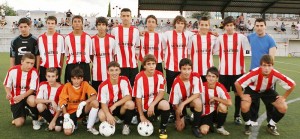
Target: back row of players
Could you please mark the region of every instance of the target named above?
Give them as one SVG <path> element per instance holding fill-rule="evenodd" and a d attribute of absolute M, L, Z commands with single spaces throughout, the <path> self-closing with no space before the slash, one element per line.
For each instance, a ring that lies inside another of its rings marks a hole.
<path fill-rule="evenodd" d="M 106 105 L 116 106 L 104 110 L 101 103 L 101 107 L 105 114 L 105 118 L 109 123 L 114 124 L 111 115 L 107 115 L 107 112 L 117 110 L 119 115 L 135 113 L 124 111 L 134 109 L 134 103 L 128 102 L 130 104 L 124 103 L 131 100 L 131 96 L 138 98 L 142 98 L 143 109 L 138 105 L 139 115 L 141 121 L 148 121 L 141 114 L 148 110 L 148 116 L 152 116 L 156 110 L 166 111 L 170 108 L 161 101 L 162 97 L 156 97 L 160 90 L 164 90 L 164 81 L 163 77 L 157 78 L 163 72 L 162 62 L 165 61 L 167 90 L 168 94 L 172 91 L 170 95 L 170 103 L 176 106 L 170 110 L 176 109 L 176 126 L 178 130 L 183 130 L 184 124 L 180 120 L 182 109 L 189 103 L 197 97 L 200 102 L 193 102 L 190 106 L 199 106 L 193 110 L 195 117 L 192 130 L 195 136 L 200 137 L 204 132 L 198 128 L 201 122 L 198 117 L 202 115 L 208 115 L 215 110 L 206 110 L 204 104 L 203 111 L 210 111 L 202 114 L 201 101 L 198 96 L 188 97 L 195 93 L 203 93 L 205 89 L 202 88 L 202 81 L 206 81 L 208 69 L 213 66 L 212 53 L 219 53 L 220 64 L 219 73 L 212 72 L 213 75 L 217 77 L 224 86 L 220 85 L 224 94 L 220 96 L 221 100 L 212 97 L 218 94 L 208 96 L 206 100 L 203 97 L 202 103 L 211 106 L 210 102 L 217 101 L 228 106 L 231 102 L 228 93 L 232 89 L 236 93 L 234 82 L 245 73 L 244 50 L 250 50 L 250 45 L 247 37 L 234 31 L 234 20 L 231 16 L 224 19 L 224 24 L 226 33 L 216 38 L 214 33 L 209 32 L 210 23 L 208 19 L 204 17 L 200 19 L 199 24 L 200 30 L 196 34 L 185 30 L 186 26 L 186 21 L 182 16 L 177 16 L 173 22 L 175 29 L 164 33 L 165 34 L 156 33 L 157 19 L 152 14 L 146 18 L 147 28 L 147 32 L 140 32 L 130 24 L 131 20 L 131 13 L 130 9 L 124 8 L 121 12 L 122 25 L 113 29 L 110 35 L 106 33 L 108 23 L 106 19 L 102 17 L 96 19 L 96 26 L 99 33 L 92 37 L 83 32 L 82 27 L 83 20 L 81 16 L 74 16 L 72 19 L 73 32 L 64 37 L 55 32 L 55 28 L 57 21 L 54 16 L 49 16 L 47 20 L 47 32 L 39 37 L 37 41 L 29 32 L 30 21 L 25 18 L 20 19 L 19 24 L 21 35 L 12 41 L 10 56 L 11 56 L 11 66 L 21 64 L 25 58 L 21 60 L 22 55 L 29 52 L 36 55 L 36 67 L 39 74 L 40 82 L 46 81 L 46 70 L 49 68 L 56 68 L 58 77 L 61 75 L 61 68 L 63 67 L 64 53 L 67 57 L 65 75 L 66 86 L 71 86 L 71 92 L 81 92 L 82 83 L 76 86 L 72 78 L 81 78 L 85 81 L 90 81 L 90 63 L 92 60 L 92 87 L 101 94 L 106 91 L 99 90 L 108 80 L 109 68 L 109 63 L 114 63 L 114 67 L 120 67 L 120 75 L 126 76 L 130 80 L 123 83 L 128 83 L 127 87 L 107 85 L 106 89 L 112 89 L 118 94 L 115 90 L 129 89 L 124 93 L 130 93 L 131 86 L 134 86 L 134 90 L 130 97 L 119 103 L 113 103 L 121 98 L 117 95 L 110 94 L 103 97 L 113 102 Z M 78 112 L 80 117 L 80 110 L 86 105 L 84 113 L 90 110 L 90 115 L 95 115 L 98 111 L 99 103 L 91 103 L 96 97 L 97 92 L 88 87 L 83 93 L 88 90 L 89 96 L 96 96 L 90 97 L 86 102 L 82 95 L 71 102 L 67 99 L 71 96 L 64 97 L 60 94 L 59 101 L 66 120 L 71 118 L 75 122 L 73 114 L 77 108 L 81 108 Z M 22 125 L 24 121 L 15 120 L 25 115 L 19 112 L 15 113 L 13 109 L 20 109 L 20 106 L 14 106 L 26 98 L 28 106 L 33 113 L 35 104 L 30 105 L 29 95 L 34 92 L 33 85 L 28 86 L 30 82 L 28 81 L 22 85 L 16 86 L 17 82 L 12 82 L 14 88 L 5 91 L 13 96 L 7 96 L 11 100 L 12 110 L 16 125 Z M 152 54 L 155 60 L 149 60 L 156 63 L 155 68 L 161 72 L 152 72 L 159 74 L 152 78 L 146 79 L 143 71 L 138 74 L 137 61 L 137 57 L 144 62 L 141 69 L 147 69 L 146 62 L 144 59 L 147 54 Z M 189 65 L 192 70 L 200 75 L 202 80 L 198 80 L 198 83 L 193 84 L 193 79 L 188 83 L 178 81 L 179 74 L 190 78 L 191 72 L 183 74 L 182 69 L 185 65 Z M 268 90 L 273 87 L 274 82 L 279 80 L 289 85 L 286 89 L 293 90 L 294 82 L 282 75 L 282 79 L 278 77 L 271 80 L 269 84 L 260 84 L 258 88 L 263 90 Z M 159 112 L 162 116 L 160 130 L 160 138 L 166 138 L 167 136 L 165 129 L 166 125 L 166 120 L 170 113 L 166 112 Z M 237 119 L 237 123 L 241 123 L 240 114 L 241 95 L 237 95 L 235 101 L 235 119 Z M 260 66 L 259 60 L 263 55 L 254 53 L 253 52 L 251 69 Z M 275 43 L 273 39 L 267 39 L 268 47 L 259 49 L 266 49 L 270 50 L 270 55 L 274 51 Z M 271 119 L 268 121 L 272 134 L 277 134 L 276 128 L 274 123 L 279 122 Z M 125 116 L 124 123 L 123 134 L 129 134 L 128 119 L 129 116 Z M 223 127 L 222 122 L 217 126 L 217 131 L 225 135 L 230 135 Z M 92 126 L 90 119 L 95 119 L 91 117 L 88 122 L 88 130 L 94 134 L 99 133 Z M 264 19 L 257 19 L 255 24 L 259 26 L 266 26 Z M 21 76 L 19 72 L 24 70 L 21 68 L 13 67 L 16 77 Z M 8 74 L 5 80 L 6 87 L 12 87 L 12 84 L 7 84 L 10 74 Z M 246 121 L 246 127 L 253 123 L 251 118 Z M 34 121 L 34 128 L 37 130 L 38 126 L 35 116 Z M 25 96 L 15 99 L 13 98 L 25 93 Z M 225 123 L 226 115 L 218 114 L 223 118 Z M 159 107 L 158 102 L 162 102 L 164 107 Z M 141 103 L 139 99 L 136 99 L 136 105 Z M 45 114 L 45 108 L 43 107 L 41 115 Z M 192 62 L 188 63 L 186 58 L 190 58 Z M 162 84 L 158 86 L 159 80 L 163 80 Z M 252 47 L 251 36 L 248 37 Z M 75 105 L 64 105 L 68 102 Z M 137 47 L 139 47 L 139 52 L 135 52 Z M 174 93 L 175 90 L 179 91 L 179 94 Z M 125 105 L 117 109 L 116 105 L 121 106 Z M 271 61 L 266 63 L 274 65 Z M 140 81 L 142 85 L 136 86 Z M 186 103 L 178 105 L 181 101 Z M 138 89 L 143 89 L 139 94 Z M 180 66 L 182 59 L 184 64 Z M 117 64 L 110 61 L 117 61 Z M 27 91 L 33 89 L 31 93 Z M 58 96 L 54 99 L 58 101 Z M 101 97 L 97 98 L 101 102 Z M 259 98 L 254 100 L 259 102 Z M 103 118 L 100 114 L 99 119 Z M 246 129 L 245 133 L 250 131 Z M 81 68 L 84 72 L 80 72 Z M 199 87 L 195 89 L 195 85 Z M 152 86 L 153 90 L 149 90 Z M 226 106 L 225 109 L 220 109 L 226 111 Z M 60 77 L 56 79 L 59 81 Z"/>

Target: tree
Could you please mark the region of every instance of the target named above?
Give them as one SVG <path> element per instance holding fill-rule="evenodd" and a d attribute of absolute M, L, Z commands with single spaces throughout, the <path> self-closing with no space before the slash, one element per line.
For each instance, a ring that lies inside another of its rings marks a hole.
<path fill-rule="evenodd" d="M 14 7 L 10 7 L 6 1 L 5 3 L 4 3 L 0 5 L 1 9 L 3 8 L 5 12 L 5 16 L 16 16 L 17 14 L 17 12 L 12 8 Z"/>
<path fill-rule="evenodd" d="M 206 11 L 198 11 L 200 12 L 196 12 L 192 14 L 191 18 L 195 18 L 200 19 L 200 18 L 205 16 L 206 17 L 210 18 L 210 13 Z"/>
<path fill-rule="evenodd" d="M 108 8 L 108 12 L 107 17 L 111 17 L 111 6 L 109 2 Z"/>

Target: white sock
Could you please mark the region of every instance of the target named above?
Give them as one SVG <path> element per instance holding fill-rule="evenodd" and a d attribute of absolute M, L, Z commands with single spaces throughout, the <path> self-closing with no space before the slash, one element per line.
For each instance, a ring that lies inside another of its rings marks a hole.
<path fill-rule="evenodd" d="M 272 126 L 276 126 L 276 122 L 275 122 L 271 119 L 269 122 L 270 125 Z"/>
<path fill-rule="evenodd" d="M 87 128 L 89 129 L 93 127 L 96 120 L 99 108 L 91 108 L 88 119 Z"/>

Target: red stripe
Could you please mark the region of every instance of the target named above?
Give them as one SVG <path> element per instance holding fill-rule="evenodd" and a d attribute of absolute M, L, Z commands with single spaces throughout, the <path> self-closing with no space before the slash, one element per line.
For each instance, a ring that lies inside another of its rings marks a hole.
<path fill-rule="evenodd" d="M 41 35 L 43 41 L 45 53 L 46 58 L 45 61 L 44 67 L 47 68 L 49 67 L 49 61 L 48 46 L 48 42 L 46 33 L 42 34 L 44 35 Z"/>
<path fill-rule="evenodd" d="M 155 33 L 154 36 L 154 57 L 155 55 L 157 62 L 159 58 L 159 49 L 160 51 L 159 46 L 159 37 L 158 33 Z"/>
<path fill-rule="evenodd" d="M 245 63 L 244 59 L 243 46 L 241 46 L 240 57 L 240 64 L 241 70 L 241 74 L 244 74 L 245 68 L 245 66 L 244 61 Z"/>
<path fill-rule="evenodd" d="M 144 91 L 143 89 L 144 93 L 144 109 L 147 110 L 148 110 L 149 107 L 148 103 L 149 99 L 149 92 L 150 92 L 149 88 L 150 90 L 149 86 L 148 79 L 143 70 L 142 73 L 143 71 L 142 75 L 143 83 Z"/>
<path fill-rule="evenodd" d="M 211 60 L 212 51 L 211 44 L 211 35 L 209 34 L 207 34 L 207 68 L 210 68 L 212 66 L 210 62 Z"/>
<path fill-rule="evenodd" d="M 203 61 L 202 56 L 202 48 L 203 50 L 202 45 L 202 39 L 200 34 L 197 34 L 197 43 L 198 49 L 197 47 L 198 53 L 198 59 L 197 57 L 198 63 L 197 62 L 198 68 L 198 73 L 202 74 L 202 68 L 203 70 L 202 65 L 202 59 Z"/>
<path fill-rule="evenodd" d="M 167 41 L 167 55 L 166 64 L 165 68 L 168 69 L 170 69 L 170 64 L 171 54 L 170 50 L 171 51 L 172 46 L 170 46 L 170 43 L 168 39 Z"/>
<path fill-rule="evenodd" d="M 134 27 L 131 26 L 129 29 L 128 44 L 129 59 L 127 60 L 129 60 L 130 68 L 133 68 L 133 60 L 132 62 L 133 55 L 135 58 L 135 54 L 133 54 L 131 49 L 132 49 L 133 46 L 134 48 L 133 43 L 133 33 Z"/>
<path fill-rule="evenodd" d="M 30 88 L 30 84 L 32 76 L 33 69 L 29 70 L 31 71 L 28 71 L 27 75 L 26 84 L 26 90 L 27 92 Z M 38 79 L 37 78 L 37 80 L 38 80 Z M 37 84 L 36 83 L 36 85 L 37 85 Z"/>
<path fill-rule="evenodd" d="M 209 100 L 210 102 L 209 95 L 209 91 L 207 81 L 205 84 L 204 82 L 205 92 L 205 114 L 209 114 L 210 112 L 210 107 Z"/>
<path fill-rule="evenodd" d="M 47 84 L 47 90 L 48 96 L 48 100 L 50 100 L 51 91 L 51 87 L 47 82 L 46 86 Z M 44 99 L 45 99 L 45 98 L 44 97 Z"/>
<path fill-rule="evenodd" d="M 80 43 L 81 45 L 80 50 L 81 54 L 80 52 L 81 56 L 81 58 L 80 62 L 86 62 L 86 60 L 85 56 L 89 54 L 86 54 L 85 52 L 86 38 L 86 33 L 84 32 L 82 32 L 80 39 Z"/>
<path fill-rule="evenodd" d="M 120 51 L 122 59 L 121 58 L 122 63 L 121 67 L 127 67 L 126 59 L 124 45 L 124 43 L 123 36 L 124 38 L 123 33 L 123 27 L 122 26 L 118 26 L 118 31 L 119 41 Z M 118 62 L 120 59 L 117 59 Z"/>
<path fill-rule="evenodd" d="M 177 78 L 178 76 L 174 79 L 173 85 L 172 83 L 172 88 L 170 94 L 169 101 L 172 105 L 174 102 L 174 95 L 175 91 L 174 93 L 175 86 L 178 82 L 179 79 Z"/>
<path fill-rule="evenodd" d="M 232 67 L 233 71 L 233 75 L 236 75 L 236 70 L 237 64 L 236 66 L 237 62 L 237 57 L 238 51 L 237 53 L 238 47 L 238 38 L 237 33 L 234 33 L 233 36 L 233 62 Z"/>
<path fill-rule="evenodd" d="M 22 82 L 21 83 L 22 77 L 22 73 L 21 66 L 19 66 L 17 70 L 16 86 L 16 90 L 15 94 L 16 92 L 15 96 L 19 96 L 21 92 Z"/>
<path fill-rule="evenodd" d="M 96 73 L 97 75 L 97 79 L 94 80 L 99 81 L 97 80 L 102 79 L 102 76 L 101 71 L 102 73 L 101 68 L 101 58 L 97 55 L 100 55 L 100 44 L 98 36 L 97 35 L 94 37 L 95 41 L 95 53 L 96 57 L 95 55 L 96 58 L 93 59 L 97 61 L 96 62 L 97 68 L 95 68 L 99 70 L 95 71 L 98 73 Z"/>
<path fill-rule="evenodd" d="M 121 86 L 120 87 L 122 78 L 119 78 L 118 85 L 118 97 L 117 101 L 121 100 L 122 99 L 122 95 L 123 91 L 122 93 Z"/>
<path fill-rule="evenodd" d="M 62 85 L 57 89 L 54 101 L 58 104 L 59 98 L 60 95 L 64 86 L 65 85 Z"/>
<path fill-rule="evenodd" d="M 218 98 L 218 97 L 217 88 L 216 90 L 217 86 L 215 86 L 214 91 L 214 97 Z M 214 101 L 214 109 L 217 110 L 218 102 L 216 101 Z"/>
<path fill-rule="evenodd" d="M 134 83 L 134 88 L 133 95 L 131 96 L 136 97 L 137 95 L 137 91 L 138 87 L 137 89 L 138 83 L 139 78 L 140 79 L 142 75 L 142 71 L 136 75 Z"/>
<path fill-rule="evenodd" d="M 173 31 L 173 47 L 171 46 L 173 50 L 173 54 L 174 64 L 174 71 L 178 71 L 178 61 L 179 63 L 178 58 L 178 39 L 177 41 L 178 37 L 177 33 L 174 29 Z"/>
<path fill-rule="evenodd" d="M 267 85 L 266 90 L 270 89 L 272 85 L 273 75 L 274 77 L 273 73 L 274 75 L 274 70 L 272 70 L 269 76 Z"/>
<path fill-rule="evenodd" d="M 109 80 L 107 86 L 108 84 L 108 89 L 109 93 L 108 91 L 109 95 L 109 102 L 108 107 L 112 106 L 114 104 L 113 99 L 114 101 L 114 92 L 112 84 Z"/>
<path fill-rule="evenodd" d="M 101 99 L 101 93 L 108 93 L 106 92 L 101 92 L 102 89 L 107 83 L 108 85 L 109 79 L 106 80 L 99 85 L 98 90 L 97 99 L 100 103 Z"/>
<path fill-rule="evenodd" d="M 181 79 L 178 79 L 178 81 L 180 88 L 182 96 L 182 101 L 185 101 L 187 98 L 187 91 L 183 82 Z M 179 78 L 179 77 L 180 76 L 176 77 Z M 191 90 L 192 90 L 192 89 L 191 88 Z"/>
<path fill-rule="evenodd" d="M 224 46 L 224 50 L 227 51 L 227 52 L 224 52 L 225 62 L 225 75 L 228 75 L 228 37 L 227 34 L 224 34 L 223 37 Z"/>
<path fill-rule="evenodd" d="M 54 54 L 53 52 L 54 58 L 54 67 L 59 67 L 59 64 L 57 63 L 61 63 L 60 62 L 57 57 L 59 50 L 57 49 L 58 43 L 57 41 L 58 37 L 58 33 L 55 32 L 53 36 L 53 50 Z"/>
<path fill-rule="evenodd" d="M 76 58 L 77 60 L 76 54 L 77 56 L 76 51 L 75 37 L 73 33 L 73 32 L 69 34 L 70 41 L 73 55 L 73 59 L 74 58 L 72 63 L 77 63 L 77 61 Z M 71 55 L 68 56 L 71 57 Z"/>
<path fill-rule="evenodd" d="M 111 60 L 112 62 L 110 51 L 109 53 L 110 46 L 111 48 L 110 43 L 110 39 L 109 41 L 110 37 L 111 36 L 106 35 L 104 40 L 105 48 L 104 46 L 105 50 L 105 53 L 108 54 L 105 59 L 106 59 L 106 61 L 105 68 L 110 62 Z M 103 76 L 102 78 L 99 79 L 103 80 Z M 100 68 L 101 70 L 103 69 L 101 68 Z M 108 77 L 108 76 L 109 75 L 105 76 Z M 102 74 L 102 71 L 101 72 Z"/>
<path fill-rule="evenodd" d="M 262 73 L 259 73 L 258 75 L 257 84 L 255 90 L 255 91 L 259 92 L 262 85 L 263 80 L 263 76 Z"/>
<path fill-rule="evenodd" d="M 186 42 L 186 38 L 184 32 L 182 32 L 182 55 L 181 59 L 188 57 L 186 55 L 186 46 L 187 46 Z M 178 71 L 177 69 L 178 72 L 179 69 L 179 64 L 177 64 Z"/>
<path fill-rule="evenodd" d="M 191 60 L 193 63 L 193 65 L 195 65 L 194 61 L 195 63 L 195 57 L 194 59 L 195 53 L 195 48 L 194 41 L 192 40 L 191 53 Z M 197 39 L 196 41 L 198 41 Z"/>
<path fill-rule="evenodd" d="M 144 48 L 145 52 L 144 55 L 150 54 L 149 53 L 149 49 L 150 45 L 149 47 L 149 41 L 150 37 L 148 32 L 146 32 L 144 36 Z"/>

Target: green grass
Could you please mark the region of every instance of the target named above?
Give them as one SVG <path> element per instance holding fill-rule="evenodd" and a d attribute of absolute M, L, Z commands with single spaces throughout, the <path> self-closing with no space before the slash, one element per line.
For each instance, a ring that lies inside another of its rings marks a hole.
<path fill-rule="evenodd" d="M 20 128 L 17 128 L 11 125 L 11 114 L 9 102 L 5 98 L 5 92 L 2 84 L 0 87 L 1 92 L 0 95 L 0 138 L 56 138 L 67 138 L 62 132 L 58 133 L 54 132 L 48 132 L 44 130 L 47 126 L 43 126 L 41 130 L 37 131 L 33 130 L 30 118 L 28 117 L 24 126 Z M 282 134 L 278 137 L 274 137 L 266 132 L 266 122 L 263 123 L 259 131 L 258 139 L 259 138 L 287 138 L 291 139 L 298 138 L 298 129 L 300 129 L 300 121 L 298 117 L 300 114 L 299 108 L 300 104 L 300 101 L 299 101 L 289 104 L 289 108 L 287 113 L 283 119 L 278 123 L 278 131 Z M 297 64 L 300 63 L 300 58 L 290 57 L 276 57 L 275 68 L 284 74 L 288 76 L 294 80 L 298 83 L 300 82 L 300 65 Z M 230 136 L 226 137 L 215 133 L 207 135 L 205 138 L 214 138 L 218 139 L 225 138 L 233 138 L 238 139 L 249 138 L 243 134 L 244 126 L 238 126 L 233 124 L 233 118 L 234 106 L 230 106 L 227 120 L 225 124 L 225 128 L 230 132 Z M 157 128 L 159 124 L 157 121 L 154 125 L 156 130 L 155 130 L 154 134 L 149 137 L 143 137 L 139 136 L 136 130 L 136 126 L 132 125 L 131 128 L 131 132 L 130 136 L 125 136 L 121 135 L 121 125 L 117 125 L 117 129 L 115 135 L 109 138 L 121 138 L 125 139 L 134 138 L 146 138 L 150 139 L 154 138 L 158 138 Z M 177 132 L 174 127 L 174 124 L 169 124 L 167 129 L 169 138 L 170 139 L 195 138 L 192 134 L 190 128 L 189 124 L 183 132 Z M 3 81 L 7 71 L 9 68 L 9 53 L 0 53 L 0 79 Z M 101 136 L 95 136 L 85 131 L 86 128 L 79 123 L 79 129 L 70 137 L 75 138 L 105 138 Z M 299 89 L 297 86 L 293 93 L 288 97 L 287 101 L 299 97 Z M 261 104 L 260 111 L 260 115 L 266 111 L 262 102 Z M 277 90 L 280 94 L 284 94 L 284 90 L 278 85 Z M 250 59 L 248 56 L 246 59 L 246 67 L 249 68 L 250 63 Z M 217 57 L 214 57 L 215 63 L 217 63 Z M 234 98 L 233 93 L 230 93 L 231 97 Z M 99 127 L 99 123 L 95 125 Z"/>

